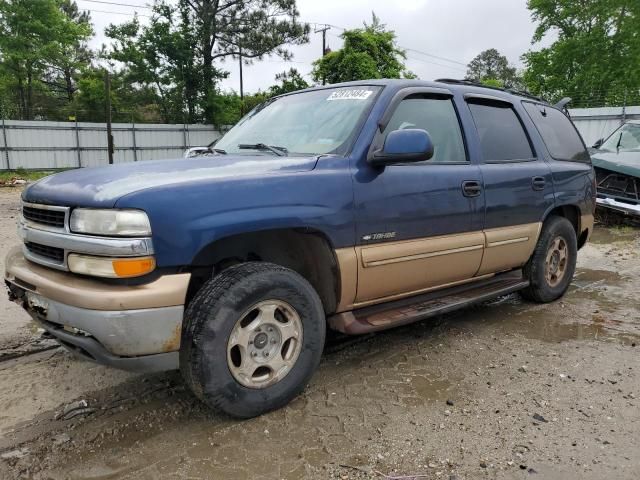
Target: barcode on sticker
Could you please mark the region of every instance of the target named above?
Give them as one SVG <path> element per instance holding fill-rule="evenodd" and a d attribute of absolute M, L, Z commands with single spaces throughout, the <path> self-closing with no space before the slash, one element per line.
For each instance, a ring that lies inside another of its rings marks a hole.
<path fill-rule="evenodd" d="M 356 90 L 339 90 L 332 92 L 330 96 L 327 99 L 327 101 L 340 100 L 366 100 L 374 92 L 370 90 L 354 89 Z"/>

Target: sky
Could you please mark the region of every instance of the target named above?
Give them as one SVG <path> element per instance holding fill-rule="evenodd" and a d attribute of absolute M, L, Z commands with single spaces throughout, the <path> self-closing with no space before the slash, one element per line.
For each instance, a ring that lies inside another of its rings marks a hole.
<path fill-rule="evenodd" d="M 523 0 L 297 0 L 301 21 L 333 25 L 327 33 L 327 44 L 333 50 L 339 49 L 342 43 L 339 36 L 344 28 L 361 28 L 363 21 L 370 22 L 372 10 L 388 28 L 396 32 L 398 45 L 405 49 L 407 54 L 406 66 L 422 80 L 433 80 L 439 78 L 464 78 L 468 62 L 485 49 L 495 48 L 508 58 L 514 66 L 522 67 L 520 56 L 530 48 L 535 26 Z M 289 48 L 293 55 L 291 63 L 276 57 L 269 57 L 244 66 L 244 90 L 248 93 L 267 88 L 274 83 L 276 74 L 295 66 L 310 84 L 311 63 L 322 54 L 322 37 L 320 33 L 311 33 L 309 44 Z M 107 41 L 103 29 L 111 23 L 119 23 L 129 20 L 136 11 L 140 15 L 150 14 L 145 0 L 77 0 L 80 9 L 90 9 L 96 35 L 91 43 L 94 48 Z M 228 61 L 220 67 L 230 72 L 230 76 L 220 84 L 223 90 L 239 90 L 238 61 Z M 122 3 L 140 5 L 140 8 L 113 4 Z M 147 19 L 141 16 L 143 24 Z"/>

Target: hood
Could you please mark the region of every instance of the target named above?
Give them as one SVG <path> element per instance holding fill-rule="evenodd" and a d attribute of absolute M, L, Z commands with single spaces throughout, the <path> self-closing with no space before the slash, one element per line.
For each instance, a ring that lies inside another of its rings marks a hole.
<path fill-rule="evenodd" d="M 593 166 L 599 168 L 605 169 L 619 173 L 636 177 L 640 177 L 640 152 L 613 152 L 596 150 L 591 157 Z"/>
<path fill-rule="evenodd" d="M 90 168 L 82 168 L 59 173 L 42 179 L 28 187 L 23 193 L 22 198 L 27 202 L 66 206 L 105 207 L 113 207 L 116 201 L 123 196 L 138 191 L 155 187 L 230 179 L 241 177 L 257 177 L 312 170 L 317 162 L 317 157 L 283 157 L 260 155 L 251 156 L 239 155 L 221 155 L 219 156 L 183 158 L 174 160 L 145 161 Z"/>

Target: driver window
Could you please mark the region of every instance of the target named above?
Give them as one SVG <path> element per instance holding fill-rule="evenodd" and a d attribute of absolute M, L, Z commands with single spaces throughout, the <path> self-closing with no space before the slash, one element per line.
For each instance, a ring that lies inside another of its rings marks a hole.
<path fill-rule="evenodd" d="M 459 121 L 451 99 L 447 98 L 432 98 L 408 97 L 399 104 L 389 122 L 384 132 L 384 138 L 391 131 L 402 129 L 422 129 L 428 131 L 434 146 L 434 156 L 429 160 L 421 163 L 461 163 L 468 162 Z"/>

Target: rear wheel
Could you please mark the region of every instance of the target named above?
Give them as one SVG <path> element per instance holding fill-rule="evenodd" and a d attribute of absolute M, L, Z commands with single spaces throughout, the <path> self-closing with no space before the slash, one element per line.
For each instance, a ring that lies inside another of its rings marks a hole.
<path fill-rule="evenodd" d="M 530 284 L 528 288 L 522 291 L 522 295 L 527 299 L 542 303 L 551 302 L 564 295 L 569 286 L 575 271 L 577 256 L 577 245 L 576 234 L 572 224 L 566 218 L 554 216 L 547 219 L 544 224 L 533 254 L 524 268 L 524 273 Z"/>
<path fill-rule="evenodd" d="M 252 417 L 283 406 L 301 392 L 319 363 L 325 338 L 326 322 L 321 302 L 313 287 L 297 273 L 280 266 L 261 262 L 250 262 L 231 267 L 207 282 L 191 302 L 186 312 L 180 355 L 180 367 L 186 382 L 195 394 L 208 405 L 234 416 L 244 418 Z"/>

